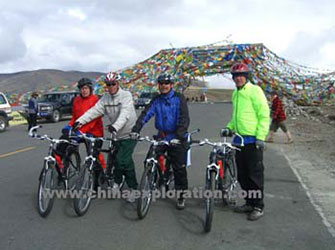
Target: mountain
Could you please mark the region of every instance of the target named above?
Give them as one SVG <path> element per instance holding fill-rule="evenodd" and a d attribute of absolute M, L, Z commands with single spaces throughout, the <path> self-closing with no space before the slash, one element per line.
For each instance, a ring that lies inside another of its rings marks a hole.
<path fill-rule="evenodd" d="M 73 83 L 78 81 L 80 78 L 85 77 L 92 79 L 94 79 L 106 73 L 98 72 L 91 72 L 69 71 L 65 71 L 49 69 L 43 69 L 39 70 L 31 71 L 26 71 L 8 74 L 0 74 L 0 92 L 10 92 L 23 93 L 29 91 L 34 91 L 48 89 L 56 86 L 69 85 Z"/>

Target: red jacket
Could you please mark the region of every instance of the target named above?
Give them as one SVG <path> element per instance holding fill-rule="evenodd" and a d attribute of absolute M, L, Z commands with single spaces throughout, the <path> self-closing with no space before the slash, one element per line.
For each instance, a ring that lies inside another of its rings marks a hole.
<path fill-rule="evenodd" d="M 282 102 L 278 96 L 277 96 L 273 99 L 271 108 L 272 114 L 272 119 L 278 122 L 280 122 L 286 120 L 286 117 Z"/>
<path fill-rule="evenodd" d="M 76 120 L 80 117 L 88 110 L 96 104 L 98 100 L 98 97 L 93 94 L 85 98 L 81 97 L 80 95 L 76 97 L 75 98 L 73 102 L 72 113 L 72 118 L 69 123 L 70 127 L 71 125 L 72 127 Z M 95 119 L 84 125 L 80 128 L 80 131 L 84 133 L 89 133 L 97 137 L 102 137 L 103 135 L 103 124 L 102 119 L 103 118 L 99 117 Z"/>

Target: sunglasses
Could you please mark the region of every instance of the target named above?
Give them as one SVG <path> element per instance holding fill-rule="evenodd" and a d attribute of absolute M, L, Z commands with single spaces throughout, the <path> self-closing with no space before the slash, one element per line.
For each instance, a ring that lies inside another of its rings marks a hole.
<path fill-rule="evenodd" d="M 163 85 L 168 85 L 172 83 L 169 81 L 161 81 L 159 82 L 158 83 L 158 84 Z"/>
<path fill-rule="evenodd" d="M 115 82 L 109 82 L 104 84 L 106 84 L 106 86 L 110 87 L 111 86 L 115 86 L 118 84 Z"/>

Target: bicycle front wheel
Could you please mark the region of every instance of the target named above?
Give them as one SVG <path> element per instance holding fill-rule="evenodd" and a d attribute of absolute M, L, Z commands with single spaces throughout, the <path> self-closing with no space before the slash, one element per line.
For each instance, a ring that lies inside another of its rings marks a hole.
<path fill-rule="evenodd" d="M 155 188 L 156 188 L 157 184 L 157 179 L 158 175 L 157 168 L 156 166 L 152 166 L 152 164 L 147 164 L 143 173 L 142 176 L 139 188 L 140 193 L 140 197 L 137 200 L 137 213 L 139 218 L 142 219 L 146 216 L 150 207 L 150 205 L 152 201 L 152 193 Z"/>
<path fill-rule="evenodd" d="M 94 182 L 94 176 L 93 171 L 88 170 L 90 169 L 88 164 L 84 164 L 83 169 L 77 182 L 75 190 L 76 190 L 74 201 L 74 208 L 77 215 L 80 216 L 84 215 L 87 212 L 91 202 L 93 192 Z"/>
<path fill-rule="evenodd" d="M 38 212 L 42 217 L 46 217 L 50 212 L 53 206 L 54 199 L 54 195 L 53 191 L 55 186 L 55 181 L 56 173 L 54 167 L 51 163 L 45 163 L 48 164 L 48 168 L 43 168 L 39 178 L 38 197 L 37 196 L 38 206 Z"/>
<path fill-rule="evenodd" d="M 208 196 L 205 201 L 206 203 L 206 209 L 205 228 L 205 232 L 210 232 L 212 224 L 214 207 L 214 194 L 216 183 L 216 172 L 214 171 L 210 171 L 210 175 L 209 178 L 206 178 L 206 190 L 210 190 Z"/>

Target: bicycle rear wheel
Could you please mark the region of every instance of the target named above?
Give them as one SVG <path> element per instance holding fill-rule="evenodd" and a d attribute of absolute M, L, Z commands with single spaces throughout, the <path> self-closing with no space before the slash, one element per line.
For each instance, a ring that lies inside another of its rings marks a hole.
<path fill-rule="evenodd" d="M 75 150 L 71 150 L 66 157 L 64 161 L 64 165 L 66 169 L 66 175 L 68 182 L 68 187 L 66 187 L 70 190 L 73 190 L 80 175 L 80 168 L 81 160 L 79 152 Z"/>
<path fill-rule="evenodd" d="M 55 197 L 53 192 L 55 185 L 55 180 L 56 172 L 54 168 L 54 165 L 50 163 L 45 163 L 48 164 L 48 168 L 43 168 L 40 175 L 39 179 L 38 196 L 37 198 L 38 212 L 42 217 L 46 217 L 50 212 L 53 206 L 54 200 Z"/>
<path fill-rule="evenodd" d="M 237 184 L 237 170 L 235 160 L 234 158 L 230 158 L 232 159 L 227 160 L 225 164 L 224 171 L 224 177 L 222 185 L 222 190 L 223 194 L 222 196 L 224 205 L 236 205 L 236 200 L 234 192 L 236 188 Z"/>
<path fill-rule="evenodd" d="M 216 172 L 214 171 L 210 171 L 210 175 L 209 178 L 206 178 L 206 190 L 210 190 L 210 194 L 209 197 L 207 197 L 205 201 L 206 203 L 206 209 L 205 228 L 205 232 L 210 232 L 212 224 L 214 207 L 214 194 L 216 183 Z"/>
<path fill-rule="evenodd" d="M 145 165 L 145 168 L 143 173 L 142 176 L 139 188 L 140 193 L 140 197 L 137 200 L 137 213 L 139 218 L 142 219 L 146 216 L 150 207 L 150 205 L 152 201 L 152 193 L 153 191 L 156 187 L 158 174 L 157 167 L 149 163 Z"/>
<path fill-rule="evenodd" d="M 80 216 L 84 215 L 87 212 L 91 202 L 93 192 L 94 184 L 94 172 L 89 170 L 89 164 L 84 164 L 82 171 L 79 178 L 78 179 L 75 190 L 76 190 L 74 201 L 74 208 L 77 215 Z"/>
<path fill-rule="evenodd" d="M 164 186 L 165 184 L 165 190 L 167 191 L 175 189 L 174 172 L 171 163 L 168 161 L 166 161 L 166 171 L 163 176 Z"/>

